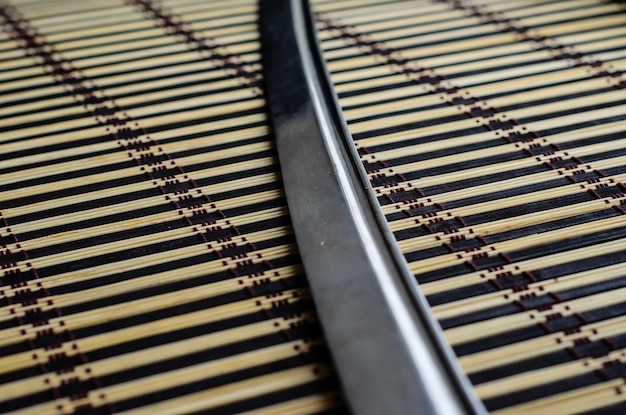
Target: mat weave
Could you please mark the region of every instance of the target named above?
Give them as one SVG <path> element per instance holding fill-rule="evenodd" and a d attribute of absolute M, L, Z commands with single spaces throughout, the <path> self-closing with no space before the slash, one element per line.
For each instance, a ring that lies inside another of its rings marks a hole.
<path fill-rule="evenodd" d="M 316 413 L 341 410 L 341 399 L 294 242 L 260 82 L 257 6 L 254 1 L 90 1 L 21 1 L 0 3 L 0 19 L 4 32 L 0 34 L 0 93 L 2 120 L 0 131 L 0 235 L 2 272 L 0 294 L 0 412 L 48 414 L 93 413 Z"/>
<path fill-rule="evenodd" d="M 626 413 L 626 193 L 626 13 L 623 3 L 592 1 L 331 1 L 315 0 L 316 18 L 325 58 L 357 148 L 388 223 L 460 362 L 489 411 L 495 414 L 548 413 Z"/>

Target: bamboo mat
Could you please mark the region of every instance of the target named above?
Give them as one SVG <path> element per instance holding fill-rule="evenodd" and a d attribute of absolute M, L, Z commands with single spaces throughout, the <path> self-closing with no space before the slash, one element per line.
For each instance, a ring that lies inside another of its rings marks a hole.
<path fill-rule="evenodd" d="M 213 1 L 185 0 L 158 2 L 138 0 L 28 1 L 0 2 L 0 154 L 0 260 L 2 265 L 0 319 L 0 403 L 1 413 L 30 414 L 111 413 L 318 413 L 343 412 L 342 401 L 300 263 L 288 215 L 260 82 L 257 6 L 252 0 Z"/>
<path fill-rule="evenodd" d="M 495 414 L 626 414 L 626 35 L 626 9 L 623 2 L 577 0 L 556 2 L 544 0 L 419 1 L 349 0 L 316 0 L 314 8 L 324 55 L 359 154 L 393 233 L 457 356 L 488 410 Z"/>

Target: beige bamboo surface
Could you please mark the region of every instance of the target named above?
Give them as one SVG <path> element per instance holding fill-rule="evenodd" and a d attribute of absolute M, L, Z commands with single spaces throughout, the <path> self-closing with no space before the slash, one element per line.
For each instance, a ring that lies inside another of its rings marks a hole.
<path fill-rule="evenodd" d="M 592 269 L 575 269 L 575 262 L 621 255 L 626 251 L 625 217 L 623 211 L 625 120 L 626 14 L 618 2 L 578 0 L 563 2 L 510 0 L 442 1 L 313 1 L 322 48 L 351 133 L 385 215 L 423 291 L 433 302 L 432 313 L 444 324 L 446 338 L 459 354 L 459 364 L 475 383 L 476 393 L 495 414 L 549 413 L 554 414 L 595 413 L 601 409 L 624 414 L 625 345 L 593 355 L 573 356 L 581 345 L 606 343 L 626 335 L 623 280 L 626 275 L 623 259 L 614 263 L 598 261 Z M 562 249 L 550 248 L 580 237 L 592 241 L 604 232 L 621 232 L 621 238 Z M 545 333 L 497 344 L 498 340 L 542 326 Z M 548 329 L 551 323 L 579 318 L 578 328 Z M 586 316 L 606 308 L 622 312 L 587 322 Z M 595 285 L 610 287 L 568 298 L 561 295 Z M 572 350 L 570 361 L 550 364 L 548 357 Z M 578 378 L 588 379 L 597 373 L 596 383 L 557 387 Z M 561 267 L 566 270 L 557 277 L 537 279 L 533 276 Z M 501 212 L 514 211 L 532 203 L 542 208 L 502 216 Z M 553 298 L 547 305 L 532 305 L 532 299 Z M 490 284 L 493 289 L 472 294 L 473 288 Z M 499 282 L 517 278 L 519 282 L 510 287 Z M 468 294 L 445 298 L 466 289 Z M 557 202 L 568 198 L 576 201 L 566 204 Z M 462 320 L 481 313 L 482 318 Z M 489 259 L 495 265 L 480 265 Z M 610 376 L 604 370 L 615 367 Z"/>
<path fill-rule="evenodd" d="M 2 413 L 67 414 L 86 409 L 96 412 L 185 413 L 192 411 L 242 411 L 252 413 L 317 413 L 339 410 L 343 406 L 329 358 L 319 351 L 325 347 L 294 244 L 265 107 L 258 85 L 248 86 L 260 69 L 256 2 L 249 0 L 147 2 L 152 8 L 194 35 L 194 42 L 168 28 L 134 2 L 91 0 L 78 2 L 26 0 L 0 3 L 5 13 L 17 19 L 13 5 L 36 33 L 37 47 L 12 38 L 17 33 L 8 18 L 1 18 L 5 31 L 0 32 L 0 126 L 0 153 L 11 155 L 0 160 L 0 232 L 5 275 L 0 282 L 0 349 L 12 351 L 0 355 L 0 393 Z M 40 50 L 52 44 L 55 53 L 45 60 Z M 10 278 L 18 273 L 35 275 L 17 283 Z M 68 69 L 67 75 L 53 72 L 57 64 Z M 200 37 L 210 49 L 197 48 Z M 220 56 L 239 66 L 229 68 Z M 90 92 L 99 102 L 89 101 Z"/>

